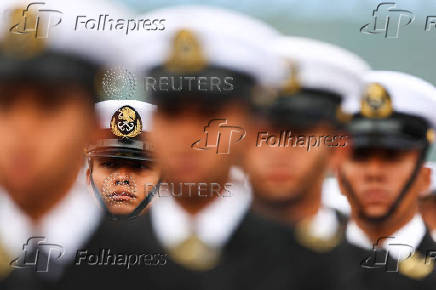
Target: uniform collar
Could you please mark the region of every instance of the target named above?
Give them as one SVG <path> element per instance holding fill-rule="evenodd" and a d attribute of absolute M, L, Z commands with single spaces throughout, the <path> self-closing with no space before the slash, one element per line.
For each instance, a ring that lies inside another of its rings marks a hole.
<path fill-rule="evenodd" d="M 80 171 L 77 180 L 73 187 L 67 195 L 47 214 L 43 217 L 37 228 L 33 226 L 31 221 L 14 203 L 5 193 L 0 195 L 0 243 L 11 259 L 18 257 L 23 253 L 23 246 L 30 237 L 39 236 L 45 237 L 46 242 L 61 245 L 64 250 L 64 254 L 60 262 L 67 263 L 74 259 L 77 249 L 84 245 L 100 222 L 102 216 L 102 212 L 89 192 L 85 183 L 85 178 L 84 171 Z"/>
<path fill-rule="evenodd" d="M 325 206 L 330 208 L 335 209 L 344 214 L 349 215 L 351 210 L 347 198 L 343 195 L 342 195 L 336 178 L 332 177 L 327 177 L 324 181 L 322 189 L 322 201 Z"/>
<path fill-rule="evenodd" d="M 389 250 L 389 245 L 398 244 L 402 244 L 410 246 L 416 249 L 423 239 L 426 233 L 426 228 L 421 216 L 422 215 L 416 214 L 407 224 L 391 236 L 392 238 L 387 239 L 381 244 L 382 248 Z M 373 249 L 373 244 L 364 232 L 353 220 L 350 220 L 347 226 L 346 235 L 348 242 L 356 246 L 367 249 Z M 410 254 L 409 248 L 403 247 L 397 247 L 398 251 L 389 251 L 392 256 L 397 259 L 401 259 Z"/>
<path fill-rule="evenodd" d="M 336 235 L 338 230 L 339 224 L 336 213 L 333 209 L 325 207 L 321 207 L 318 211 L 316 215 L 312 218 L 309 225 L 311 234 L 314 236 L 322 238 L 328 238 L 332 237 Z"/>
<path fill-rule="evenodd" d="M 192 217 L 179 206 L 172 197 L 166 195 L 162 195 L 154 202 L 151 209 L 152 225 L 154 231 L 158 239 L 165 247 L 170 248 L 175 246 L 181 243 L 193 234 L 197 235 L 200 240 L 210 246 L 216 248 L 223 247 L 243 218 L 251 202 L 250 188 L 246 178 L 242 171 L 234 167 L 231 173 L 229 193 L 220 196 L 200 212 L 196 216 Z"/>

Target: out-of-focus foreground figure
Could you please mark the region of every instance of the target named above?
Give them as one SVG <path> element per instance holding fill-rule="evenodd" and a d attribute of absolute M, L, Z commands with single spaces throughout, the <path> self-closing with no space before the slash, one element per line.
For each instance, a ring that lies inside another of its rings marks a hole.
<path fill-rule="evenodd" d="M 276 84 L 282 77 L 283 64 L 280 57 L 269 50 L 268 43 L 277 37 L 278 33 L 264 24 L 243 15 L 213 8 L 184 6 L 153 11 L 150 15 L 154 17 L 164 16 L 171 25 L 163 32 L 138 38 L 134 45 L 140 52 L 135 62 L 139 71 L 145 72 L 146 91 L 158 108 L 153 117 L 152 142 L 156 149 L 156 161 L 162 170 L 162 182 L 157 200 L 153 204 L 150 214 L 143 219 L 144 235 L 148 237 L 147 246 L 154 249 L 162 249 L 169 254 L 166 267 L 154 268 L 150 283 L 157 289 L 284 289 L 289 287 L 289 269 L 283 269 L 283 259 L 279 252 L 286 247 L 283 236 L 287 234 L 280 226 L 267 222 L 250 211 L 250 194 L 242 172 L 236 167 L 245 139 L 247 122 L 251 99 L 265 85 Z"/>
<path fill-rule="evenodd" d="M 346 116 L 342 113 L 341 104 L 344 99 L 359 97 L 363 87 L 363 76 L 369 67 L 360 57 L 339 47 L 311 39 L 294 37 L 280 37 L 274 44 L 279 54 L 288 59 L 290 71 L 289 75 L 277 97 L 258 101 L 259 113 L 251 124 L 248 144 L 244 156 L 244 164 L 253 187 L 254 201 L 253 206 L 256 211 L 287 225 L 293 230 L 291 235 L 298 244 L 290 254 L 289 259 L 298 261 L 295 270 L 301 280 L 300 289 L 330 289 L 335 269 L 335 249 L 343 240 L 346 217 L 333 209 L 325 206 L 322 202 L 323 185 L 326 175 L 330 173 L 341 160 L 351 143 L 348 137 L 341 129 Z M 317 275 L 317 279 L 312 279 L 313 275 Z"/>
<path fill-rule="evenodd" d="M 103 1 L 48 1 L 33 3 L 29 1 L 1 1 L 0 8 L 2 14 L 0 30 L 0 119 L 3 125 L 0 129 L 3 140 L 0 145 L 0 183 L 6 194 L 0 201 L 0 242 L 2 264 L 10 264 L 9 271 L 2 273 L 2 289 L 93 289 L 100 287 L 107 289 L 118 289 L 117 282 L 122 279 L 123 267 L 93 267 L 85 256 L 102 248 L 110 248 L 118 242 L 126 244 L 135 239 L 101 217 L 102 213 L 87 190 L 85 183 L 85 176 L 81 170 L 85 162 L 84 150 L 94 139 L 98 130 L 98 121 L 94 108 L 95 97 L 99 94 L 97 76 L 120 59 L 118 48 L 105 32 L 73 30 L 77 15 L 104 11 L 122 17 L 125 12 Z M 82 248 L 82 260 L 77 264 L 76 255 Z M 124 286 L 130 281 L 122 281 Z"/>

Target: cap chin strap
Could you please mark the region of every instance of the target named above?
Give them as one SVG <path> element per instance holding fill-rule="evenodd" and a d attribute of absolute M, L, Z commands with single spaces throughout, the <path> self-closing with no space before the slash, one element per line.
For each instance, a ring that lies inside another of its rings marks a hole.
<path fill-rule="evenodd" d="M 90 180 L 91 184 L 94 194 L 102 207 L 105 211 L 106 216 L 113 220 L 131 220 L 139 216 L 142 211 L 151 201 L 153 197 L 159 189 L 161 183 L 161 179 L 159 179 L 157 184 L 147 193 L 147 195 L 135 209 L 134 211 L 129 214 L 115 214 L 111 213 L 106 204 L 99 190 L 95 184 L 93 177 L 93 170 L 92 166 L 89 166 L 90 170 Z"/>
<path fill-rule="evenodd" d="M 400 192 L 399 196 L 397 198 L 390 207 L 388 211 L 384 214 L 380 216 L 376 217 L 372 217 L 367 215 L 364 210 L 357 197 L 350 183 L 345 176 L 340 170 L 339 172 L 339 177 L 340 181 L 343 185 L 348 194 L 357 206 L 359 218 L 371 223 L 375 224 L 379 224 L 385 221 L 391 217 L 402 201 L 410 189 L 412 185 L 415 181 L 419 171 L 425 161 L 428 148 L 427 144 L 421 151 L 419 155 L 414 169 L 412 173 L 407 182 Z"/>

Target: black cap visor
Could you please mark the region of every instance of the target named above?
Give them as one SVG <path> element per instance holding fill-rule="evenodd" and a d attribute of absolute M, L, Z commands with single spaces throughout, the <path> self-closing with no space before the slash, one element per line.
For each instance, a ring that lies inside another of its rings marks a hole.
<path fill-rule="evenodd" d="M 100 68 L 100 66 L 88 59 L 68 54 L 47 51 L 32 58 L 16 58 L 5 55 L 0 55 L 0 81 L 4 82 L 21 81 L 29 81 L 47 83 L 58 83 L 67 82 L 79 84 L 91 92 L 92 96 L 96 94 L 95 82 L 96 76 Z"/>
<path fill-rule="evenodd" d="M 272 124 L 274 127 L 281 128 L 310 129 L 320 124 L 328 124 L 336 127 L 338 124 L 337 112 L 341 101 L 340 95 L 323 90 L 309 89 L 304 89 L 292 95 L 282 95 L 269 106 L 264 108 L 267 118 Z"/>
<path fill-rule="evenodd" d="M 97 157 L 104 158 L 115 158 L 132 160 L 143 161 L 153 161 L 153 159 L 150 154 L 145 153 L 145 152 L 133 149 L 121 148 L 114 148 L 108 147 L 106 148 L 97 148 L 96 150 L 88 151 L 88 157 L 93 158 Z"/>
<path fill-rule="evenodd" d="M 388 149 L 401 150 L 423 149 L 424 147 L 428 145 L 427 136 L 427 131 L 429 127 L 428 122 L 419 117 L 396 113 L 391 117 L 383 119 L 379 119 L 365 118 L 358 115 L 354 117 L 348 128 L 352 137 L 353 146 L 356 148 L 368 147 Z"/>

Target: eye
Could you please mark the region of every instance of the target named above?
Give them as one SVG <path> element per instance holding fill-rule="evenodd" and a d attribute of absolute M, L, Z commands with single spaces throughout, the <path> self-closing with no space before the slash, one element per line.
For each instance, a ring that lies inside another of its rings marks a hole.
<path fill-rule="evenodd" d="M 115 168 L 117 167 L 117 163 L 113 161 L 105 160 L 107 161 L 104 161 L 100 162 L 100 166 L 106 168 Z"/>
<path fill-rule="evenodd" d="M 405 154 L 403 151 L 393 150 L 386 150 L 385 152 L 384 159 L 385 161 L 390 162 L 396 162 L 402 160 Z"/>
<path fill-rule="evenodd" d="M 150 162 L 146 162 L 145 161 L 141 162 L 136 162 L 131 166 L 135 169 L 148 170 L 152 168 L 152 164 Z"/>
<path fill-rule="evenodd" d="M 352 159 L 357 162 L 363 162 L 368 160 L 371 154 L 370 150 L 364 149 L 357 149 L 353 151 Z"/>
<path fill-rule="evenodd" d="M 153 164 L 150 162 L 141 162 L 141 169 L 151 169 L 153 168 Z"/>

